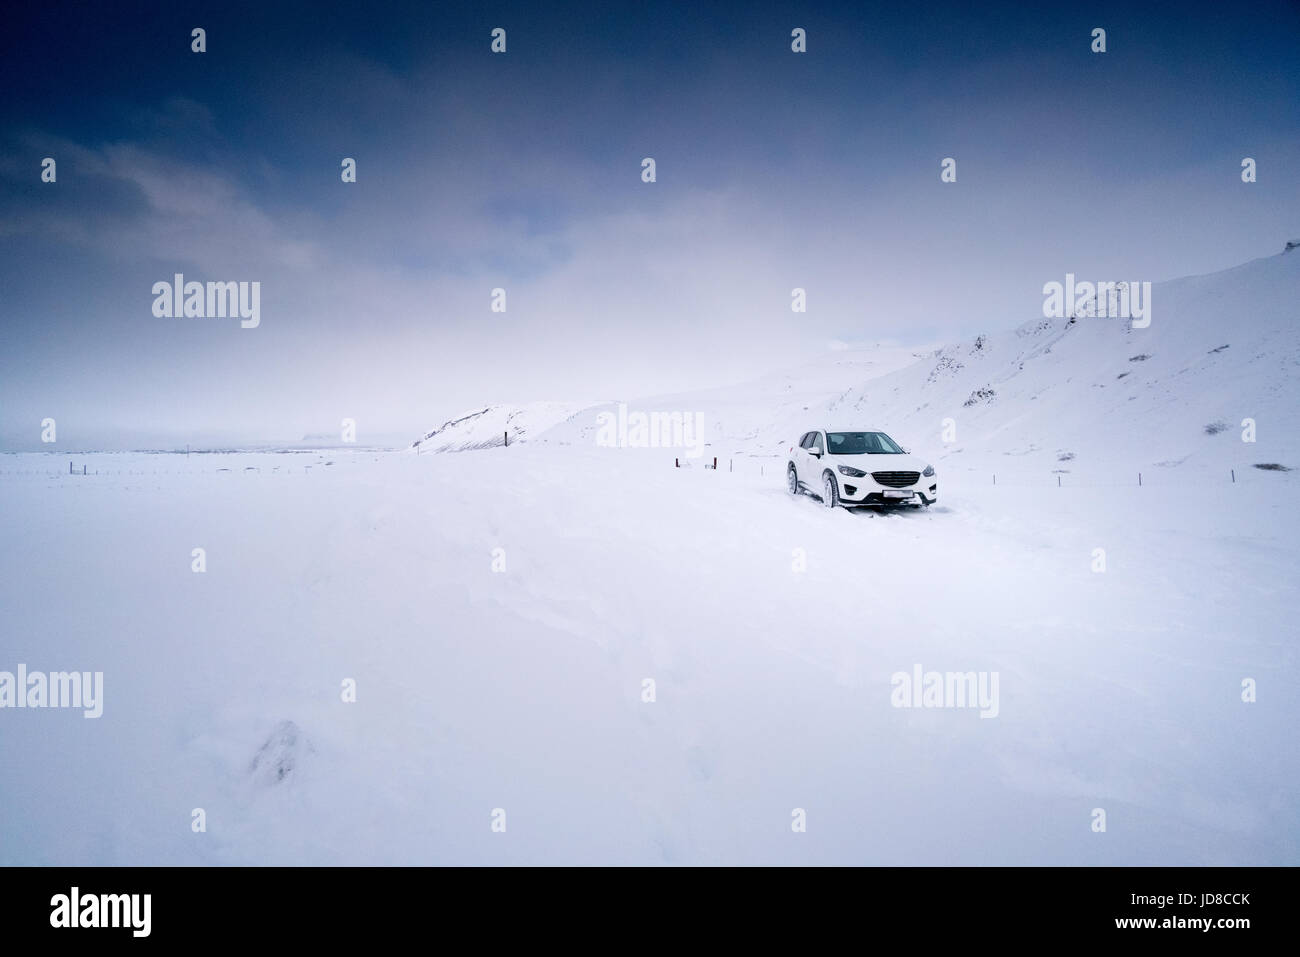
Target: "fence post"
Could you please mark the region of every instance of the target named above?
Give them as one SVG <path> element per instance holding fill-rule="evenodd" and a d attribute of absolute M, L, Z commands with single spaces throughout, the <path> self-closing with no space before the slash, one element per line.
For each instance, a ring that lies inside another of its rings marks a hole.
<path fill-rule="evenodd" d="M 1235 484 L 1235 469 L 1231 469 L 1232 482 Z"/>
<path fill-rule="evenodd" d="M 1142 475 L 1139 471 L 1138 475 L 1139 481 L 1139 485 L 1141 488 L 1142 484 Z"/>

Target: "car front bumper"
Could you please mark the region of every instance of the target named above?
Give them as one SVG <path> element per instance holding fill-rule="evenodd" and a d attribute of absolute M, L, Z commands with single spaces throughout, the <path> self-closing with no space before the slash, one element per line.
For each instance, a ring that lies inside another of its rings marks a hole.
<path fill-rule="evenodd" d="M 914 485 L 899 489 L 887 487 L 877 484 L 869 475 L 862 478 L 838 477 L 841 503 L 847 505 L 883 505 L 932 504 L 938 500 L 937 480 L 933 478 L 924 478 Z"/>

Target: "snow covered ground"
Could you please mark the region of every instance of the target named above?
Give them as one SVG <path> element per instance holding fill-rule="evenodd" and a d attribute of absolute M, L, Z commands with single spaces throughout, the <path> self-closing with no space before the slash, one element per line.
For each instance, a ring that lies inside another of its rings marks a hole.
<path fill-rule="evenodd" d="M 823 510 L 811 497 L 791 498 L 770 468 L 675 469 L 665 451 L 523 444 L 456 455 L 96 455 L 73 458 L 91 474 L 69 476 L 63 456 L 1 455 L 0 669 L 104 671 L 104 716 L 35 709 L 0 712 L 0 861 L 7 864 L 214 863 L 950 863 L 1295 864 L 1297 855 L 1295 572 L 1300 555 L 1294 474 L 1248 473 L 1237 485 L 1092 487 L 1012 486 L 946 475 L 941 504 L 925 512 L 882 515 Z M 999 673 L 999 712 L 892 707 L 892 674 L 923 670 Z M 1256 679 L 1259 701 L 1241 702 L 1242 679 Z M 192 548 L 206 548 L 207 572 L 191 572 Z M 192 809 L 205 809 L 207 832 L 191 832 Z M 791 831 L 793 809 L 807 811 L 807 833 Z M 1106 809 L 1107 832 L 1092 832 L 1093 808 Z M 356 680 L 356 703 L 340 700 L 346 678 Z M 1093 572 L 1093 549 L 1106 549 L 1106 572 Z M 506 833 L 491 831 L 495 808 L 506 811 Z M 655 702 L 642 701 L 643 679 L 655 680 Z"/>
<path fill-rule="evenodd" d="M 842 355 L 745 385 L 625 403 L 631 411 L 699 414 L 705 423 L 706 455 L 675 469 L 675 449 L 601 447 L 598 406 L 552 402 L 483 407 L 431 431 L 416 450 L 205 454 L 0 454 L 0 671 L 103 671 L 103 717 L 50 708 L 0 710 L 0 864 L 417 863 L 1300 864 L 1296 624 L 1300 473 L 1258 465 L 1299 466 L 1300 254 L 1293 253 L 1155 287 L 1149 329 L 1107 319 L 1037 320 L 919 357 Z M 784 449 L 814 427 L 882 428 L 937 465 L 941 502 L 923 513 L 833 512 L 783 489 Z M 894 677 L 919 671 L 997 677 L 996 707 L 899 707 Z M 193 549 L 205 549 L 206 572 L 193 572 Z"/>

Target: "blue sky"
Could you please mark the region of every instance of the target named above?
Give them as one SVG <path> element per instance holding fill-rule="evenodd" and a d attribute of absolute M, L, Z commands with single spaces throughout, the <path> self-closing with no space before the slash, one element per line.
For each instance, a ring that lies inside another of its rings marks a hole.
<path fill-rule="evenodd" d="M 1073 273 L 1101 279 L 1154 281 L 1235 266 L 1300 236 L 1300 12 L 1295 4 L 1056 5 L 1051 12 L 960 4 L 341 4 L 126 3 L 88 10 L 54 4 L 7 13 L 0 46 L 0 448 L 39 448 L 39 420 L 56 417 L 62 444 L 83 447 L 293 439 L 355 417 L 361 439 L 413 435 L 473 405 L 537 398 L 620 398 L 739 380 L 848 342 L 923 346 L 1016 324 L 1039 314 L 1042 284 Z M 181 271 L 187 279 L 261 281 L 262 325 L 153 316 L 151 286 Z M 792 287 L 808 289 L 808 313 L 790 312 Z M 1258 183 L 1240 182 L 1242 157 L 1258 160 Z M 790 30 L 807 29 L 808 53 L 790 52 Z M 58 160 L 57 183 L 40 182 L 42 157 Z M 957 159 L 958 182 L 940 183 L 939 162 Z M 507 29 L 507 53 L 489 52 L 492 28 Z M 358 182 L 340 182 L 342 157 L 357 159 Z M 207 29 L 207 53 L 190 52 L 192 27 Z M 658 182 L 640 182 L 642 157 L 656 158 Z M 489 312 L 494 287 L 507 289 L 507 313 Z M 1096 26 L 1108 30 L 1105 55 L 1088 48 Z"/>

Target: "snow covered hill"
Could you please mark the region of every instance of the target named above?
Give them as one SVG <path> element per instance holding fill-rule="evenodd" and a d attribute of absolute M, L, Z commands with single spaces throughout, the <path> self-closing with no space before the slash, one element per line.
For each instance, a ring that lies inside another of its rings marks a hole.
<path fill-rule="evenodd" d="M 446 422 L 414 442 L 411 448 L 421 452 L 459 452 L 507 445 L 507 433 L 511 443 L 539 433 L 568 418 L 584 407 L 583 403 L 540 401 L 517 406 L 497 405 L 469 411 Z"/>
<path fill-rule="evenodd" d="M 1000 457 L 1019 459 L 1018 469 L 1102 470 L 1112 467 L 1175 469 L 1185 466 L 1250 467 L 1256 463 L 1300 466 L 1297 433 L 1291 421 L 1300 391 L 1300 255 L 1289 253 L 1259 260 L 1219 273 L 1154 285 L 1150 327 L 1138 329 L 1122 318 L 1037 319 L 1008 332 L 983 336 L 941 349 L 931 359 L 864 385 L 825 404 L 827 421 L 880 425 L 942 448 L 938 457 L 957 462 L 970 457 L 984 466 Z M 1241 441 L 1246 418 L 1255 421 L 1256 443 Z M 950 418 L 956 440 L 944 443 L 943 420 Z"/>
<path fill-rule="evenodd" d="M 650 410 L 674 409 L 709 410 L 711 431 L 716 436 L 724 423 L 762 423 L 772 407 L 788 408 L 792 414 L 822 402 L 866 380 L 909 365 L 925 354 L 902 348 L 880 345 L 869 349 L 838 348 L 827 359 L 784 370 L 779 370 L 740 386 L 724 386 L 703 391 L 651 397 L 632 402 L 637 409 Z M 510 431 L 510 441 L 535 441 L 544 436 L 545 440 L 562 444 L 574 442 L 594 443 L 599 414 L 617 408 L 617 401 L 594 403 L 545 401 L 522 404 L 499 404 L 465 412 L 416 440 L 410 448 L 423 452 L 459 452 L 502 446 L 505 432 Z M 759 435 L 756 427 L 751 437 Z"/>
<path fill-rule="evenodd" d="M 799 434 L 813 427 L 880 428 L 951 468 L 988 471 L 1009 475 L 1072 475 L 1099 484 L 1121 469 L 1127 482 L 1141 470 L 1156 482 L 1176 474 L 1223 473 L 1266 465 L 1300 468 L 1300 436 L 1289 421 L 1300 397 L 1300 254 L 1290 251 L 1213 274 L 1154 284 L 1151 295 L 1152 320 L 1145 329 L 1119 318 L 1034 318 L 1011 330 L 990 332 L 940 349 L 903 367 L 871 367 L 830 354 L 820 363 L 737 387 L 629 401 L 629 407 L 649 411 L 690 410 L 703 415 L 707 447 L 718 456 L 779 457 Z M 613 408 L 610 404 L 584 409 L 533 439 L 572 444 L 595 442 L 598 415 Z M 1254 423 L 1254 441 L 1243 441 L 1248 419 Z"/>

